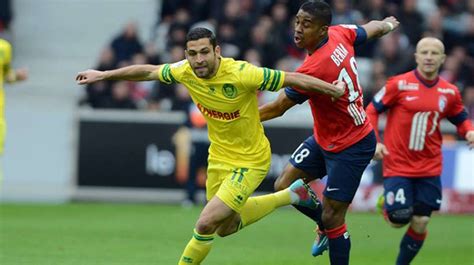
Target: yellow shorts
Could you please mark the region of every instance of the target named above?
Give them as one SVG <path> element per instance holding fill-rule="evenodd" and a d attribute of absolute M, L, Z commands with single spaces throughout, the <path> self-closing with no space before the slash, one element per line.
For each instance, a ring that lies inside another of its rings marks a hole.
<path fill-rule="evenodd" d="M 236 212 L 240 213 L 241 209 L 249 197 L 261 183 L 267 174 L 268 173 L 269 165 L 266 169 L 258 168 L 245 168 L 233 166 L 227 163 L 219 161 L 209 161 L 207 172 L 206 189 L 206 196 L 208 201 L 214 196 L 216 196 L 224 202 L 228 206 Z"/>

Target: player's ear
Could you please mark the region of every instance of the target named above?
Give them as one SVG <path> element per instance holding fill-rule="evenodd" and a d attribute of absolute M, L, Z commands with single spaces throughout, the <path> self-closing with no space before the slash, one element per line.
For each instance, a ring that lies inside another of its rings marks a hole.
<path fill-rule="evenodd" d="M 319 29 L 319 35 L 320 37 L 324 37 L 327 34 L 329 26 L 327 25 L 322 25 Z"/>
<path fill-rule="evenodd" d="M 215 53 L 217 57 L 220 57 L 221 55 L 221 47 L 218 45 L 216 45 L 215 49 Z"/>
<path fill-rule="evenodd" d="M 188 50 L 186 49 L 185 48 L 184 52 L 186 60 L 188 60 Z"/>
<path fill-rule="evenodd" d="M 441 63 L 440 61 L 441 65 L 444 64 L 446 58 L 446 54 L 442 54 L 441 59 Z"/>

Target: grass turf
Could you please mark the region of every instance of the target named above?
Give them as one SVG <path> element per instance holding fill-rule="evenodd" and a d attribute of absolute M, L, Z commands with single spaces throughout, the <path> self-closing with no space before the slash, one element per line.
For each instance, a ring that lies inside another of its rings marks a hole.
<path fill-rule="evenodd" d="M 184 209 L 176 206 L 120 204 L 94 204 L 75 203 L 59 205 L 0 204 L 0 264 L 5 265 L 32 264 L 89 264 L 176 264 L 181 252 L 191 236 L 194 223 L 199 214 L 200 208 Z M 310 254 L 310 248 L 314 235 L 312 231 L 315 226 L 307 219 L 289 207 L 278 210 L 257 223 L 232 236 L 216 239 L 212 250 L 204 264 L 228 265 L 297 265 L 314 264 L 325 265 L 329 264 L 327 251 L 323 256 L 314 259 Z M 444 265 L 448 264 L 465 265 L 474 265 L 474 216 L 456 216 L 434 215 L 429 226 L 429 234 L 422 250 L 413 263 L 415 265 Z M 359 265 L 374 265 L 393 264 L 397 253 L 399 242 L 406 229 L 392 229 L 387 226 L 379 215 L 372 213 L 350 213 L 347 218 L 348 226 L 352 241 L 351 264 Z"/>

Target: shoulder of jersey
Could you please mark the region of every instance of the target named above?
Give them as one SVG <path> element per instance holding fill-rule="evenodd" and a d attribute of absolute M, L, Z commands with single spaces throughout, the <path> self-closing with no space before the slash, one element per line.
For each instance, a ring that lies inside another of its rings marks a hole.
<path fill-rule="evenodd" d="M 353 29 L 357 29 L 357 25 L 353 24 L 341 24 L 338 26 L 344 27 L 342 28 Z"/>
<path fill-rule="evenodd" d="M 243 71 L 249 64 L 248 62 L 240 60 L 235 60 L 232 58 L 222 58 L 221 61 L 222 59 L 221 63 L 223 63 L 225 68 L 223 69 L 225 72 L 232 73 L 237 73 Z"/>
<path fill-rule="evenodd" d="M 176 68 L 181 67 L 185 65 L 189 65 L 189 62 L 185 59 L 171 64 L 170 65 L 171 68 Z"/>
<path fill-rule="evenodd" d="M 455 84 L 451 83 L 442 77 L 440 75 L 439 84 L 437 85 L 442 86 L 448 88 L 452 88 L 458 90 L 459 90 L 457 86 Z"/>
<path fill-rule="evenodd" d="M 9 42 L 5 40 L 0 38 L 0 47 L 9 47 L 10 45 L 10 43 Z"/>

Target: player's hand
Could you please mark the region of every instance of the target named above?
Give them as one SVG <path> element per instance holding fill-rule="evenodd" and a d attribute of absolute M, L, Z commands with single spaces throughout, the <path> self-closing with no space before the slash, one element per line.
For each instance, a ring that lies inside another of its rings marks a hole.
<path fill-rule="evenodd" d="M 336 86 L 336 90 L 332 93 L 332 101 L 336 101 L 339 98 L 345 94 L 346 87 L 346 83 L 342 81 L 338 80 L 335 80 L 332 84 Z"/>
<path fill-rule="evenodd" d="M 28 77 L 28 69 L 26 68 L 19 68 L 15 70 L 16 80 L 18 81 L 22 81 L 27 79 Z"/>
<path fill-rule="evenodd" d="M 396 30 L 399 26 L 400 22 L 393 16 L 389 16 L 391 17 L 385 17 L 387 18 L 383 19 L 383 22 L 390 23 L 392 27 L 394 28 L 390 27 L 390 31 L 386 32 L 387 33 L 391 31 L 392 31 Z"/>
<path fill-rule="evenodd" d="M 103 71 L 92 70 L 90 69 L 82 72 L 79 72 L 77 76 L 76 77 L 76 82 L 80 85 L 88 84 L 103 80 L 104 79 L 103 72 Z"/>
<path fill-rule="evenodd" d="M 381 143 L 377 143 L 376 148 L 376 150 L 373 159 L 376 160 L 382 160 L 386 155 L 390 155 L 389 154 L 388 150 L 385 145 Z"/>
<path fill-rule="evenodd" d="M 474 147 L 474 131 L 471 130 L 466 133 L 466 137 L 465 137 L 468 143 L 467 143 L 469 147 L 469 148 L 471 151 Z"/>

